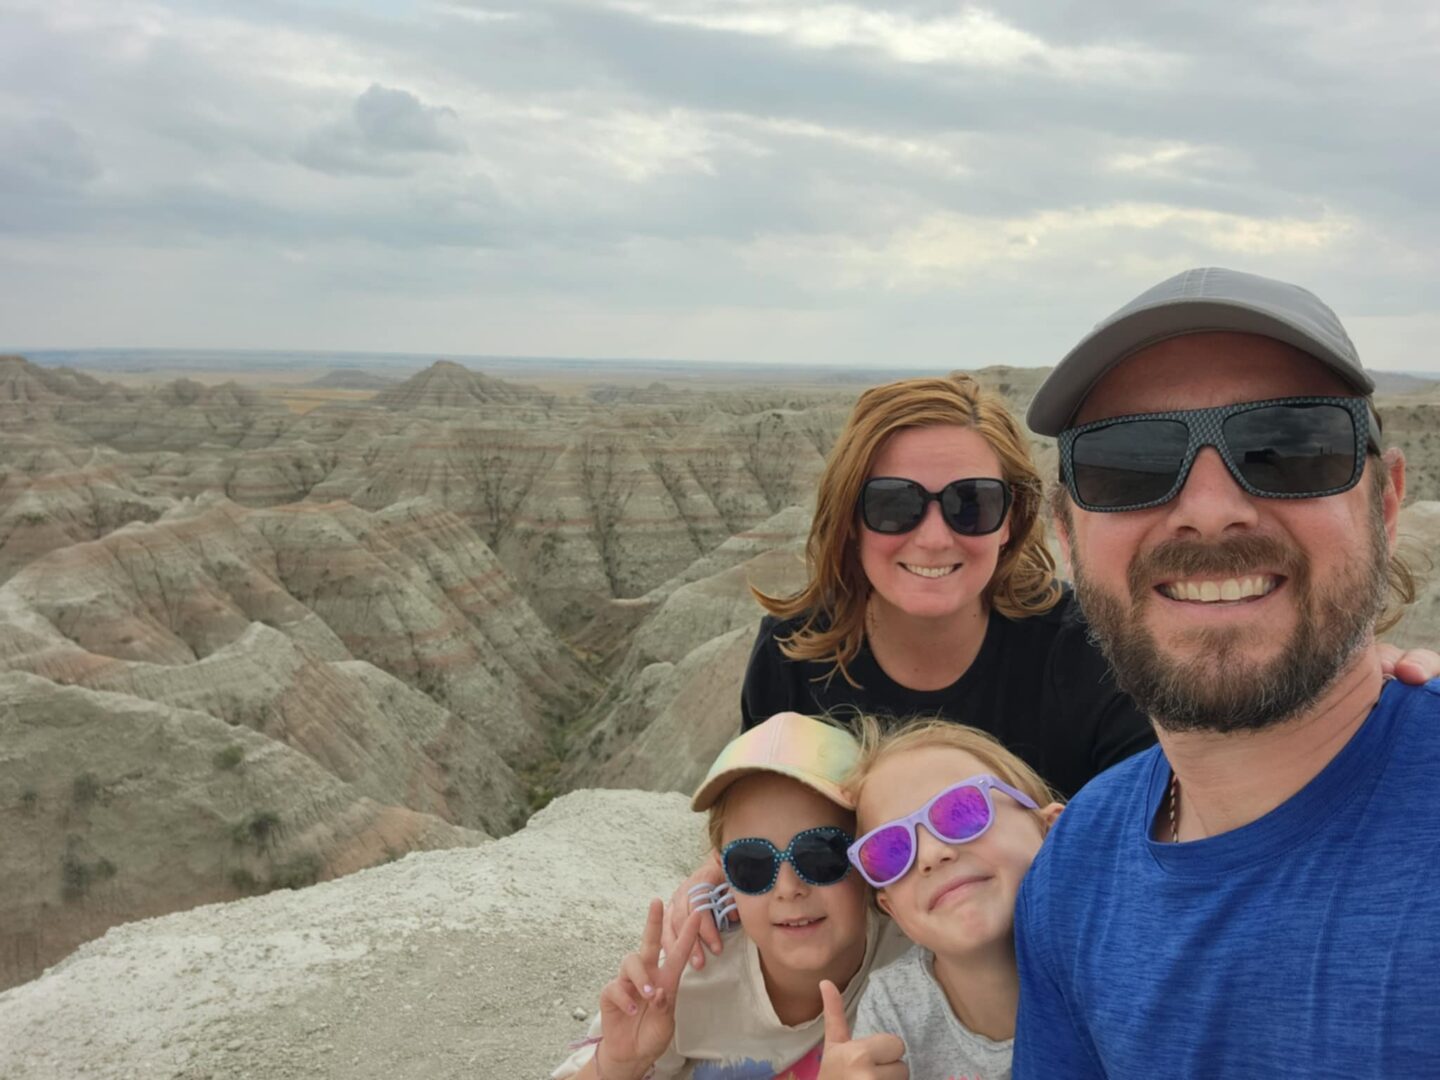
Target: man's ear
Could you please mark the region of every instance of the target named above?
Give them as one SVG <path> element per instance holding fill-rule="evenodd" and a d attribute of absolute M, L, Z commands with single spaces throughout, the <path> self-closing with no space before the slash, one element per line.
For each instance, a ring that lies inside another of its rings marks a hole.
<path fill-rule="evenodd" d="M 1057 492 L 1050 501 L 1051 511 L 1051 521 L 1061 553 L 1066 576 L 1073 580 L 1073 563 L 1071 557 L 1071 536 L 1069 527 L 1072 522 L 1073 511 L 1067 501 L 1069 497 L 1068 493 L 1062 490 Z"/>
<path fill-rule="evenodd" d="M 1384 451 L 1380 463 L 1386 474 L 1386 482 L 1382 496 L 1385 527 L 1390 546 L 1393 551 L 1397 537 L 1398 514 L 1404 499 L 1406 480 L 1406 465 L 1403 453 L 1398 447 L 1391 447 Z"/>

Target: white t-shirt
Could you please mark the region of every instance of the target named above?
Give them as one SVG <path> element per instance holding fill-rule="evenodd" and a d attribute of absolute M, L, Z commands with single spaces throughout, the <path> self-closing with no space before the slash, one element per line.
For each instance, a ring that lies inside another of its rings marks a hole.
<path fill-rule="evenodd" d="M 823 1015 L 793 1027 L 783 1024 L 775 1012 L 765 987 L 758 949 L 742 931 L 727 936 L 722 954 L 709 957 L 702 971 L 685 970 L 676 1002 L 676 1031 L 671 1047 L 654 1065 L 653 1080 L 813 1080 L 817 1077 L 824 1032 Z M 911 945 L 889 919 L 871 910 L 867 913 L 865 957 L 859 970 L 843 992 L 848 1017 L 854 1022 L 857 1005 L 870 972 L 898 958 Z M 593 1042 L 575 1051 L 551 1075 L 556 1080 L 574 1076 L 596 1052 Z M 598 1012 L 589 1032 L 592 1039 L 601 1033 Z"/>
<path fill-rule="evenodd" d="M 861 1038 L 883 1032 L 899 1036 L 905 1043 L 910 1080 L 1010 1080 L 1014 1039 L 995 1041 L 968 1029 L 955 1015 L 933 970 L 934 953 L 916 946 L 883 971 L 874 974 L 865 988 L 854 1026 L 854 1037 Z"/>

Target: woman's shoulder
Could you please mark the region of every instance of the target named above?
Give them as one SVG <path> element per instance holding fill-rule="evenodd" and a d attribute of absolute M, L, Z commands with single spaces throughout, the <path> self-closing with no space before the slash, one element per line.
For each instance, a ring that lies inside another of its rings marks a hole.
<path fill-rule="evenodd" d="M 1055 606 L 1043 613 L 1022 618 L 999 617 L 991 626 L 996 638 L 996 651 L 992 654 L 1001 668 L 1042 669 L 1048 673 L 1047 681 L 1066 688 L 1067 693 L 1076 687 L 1091 688 L 1081 692 L 1087 700 L 1096 692 L 1113 693 L 1114 687 L 1107 661 L 1090 635 L 1087 621 L 1071 585 L 1063 582 L 1062 594 Z"/>
<path fill-rule="evenodd" d="M 752 667 L 757 661 L 789 667 L 795 664 L 807 670 L 818 661 L 810 660 L 795 661 L 784 655 L 781 647 L 802 632 L 824 633 L 830 629 L 830 619 L 824 612 L 802 613 L 785 619 L 769 613 L 762 617 L 752 651 Z M 827 662 L 823 666 L 827 671 L 831 665 Z"/>
<path fill-rule="evenodd" d="M 830 619 L 825 611 L 808 611 L 786 618 L 768 613 L 763 616 L 760 623 L 759 637 L 772 639 L 788 637 L 804 629 L 822 632 L 830 628 Z"/>
<path fill-rule="evenodd" d="M 991 612 L 1003 636 L 1017 639 L 1046 640 L 1075 639 L 1088 646 L 1087 624 L 1072 585 L 1068 582 L 1061 582 L 1061 594 L 1056 603 L 1046 611 L 1020 617 L 1008 616 L 998 611 Z"/>

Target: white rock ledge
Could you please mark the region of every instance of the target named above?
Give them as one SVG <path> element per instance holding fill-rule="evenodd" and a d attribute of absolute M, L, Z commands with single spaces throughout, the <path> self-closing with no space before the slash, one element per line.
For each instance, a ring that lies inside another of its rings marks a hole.
<path fill-rule="evenodd" d="M 31 982 L 0 994 L 0 1077 L 10 1080 L 69 1080 L 76 1077 L 270 1078 L 274 1077 L 505 1080 L 544 1076 L 584 1027 L 575 1010 L 590 1012 L 621 954 L 637 945 L 649 897 L 667 896 L 702 853 L 703 821 L 679 794 L 585 790 L 560 798 L 514 835 L 475 848 L 413 854 L 400 861 L 296 892 L 280 892 L 116 927 Z"/>

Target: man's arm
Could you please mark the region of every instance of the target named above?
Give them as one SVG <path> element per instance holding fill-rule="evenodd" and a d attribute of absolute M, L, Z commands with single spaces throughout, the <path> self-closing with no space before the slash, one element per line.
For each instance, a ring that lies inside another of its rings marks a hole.
<path fill-rule="evenodd" d="M 1012 1072 L 1013 1080 L 1103 1080 L 1105 1075 L 1090 1039 L 1078 1023 L 1057 976 L 1042 896 L 1037 898 L 1048 886 L 1041 862 L 1045 855 L 1043 849 L 1020 888 L 1015 915 L 1015 938 L 1021 989 Z"/>

